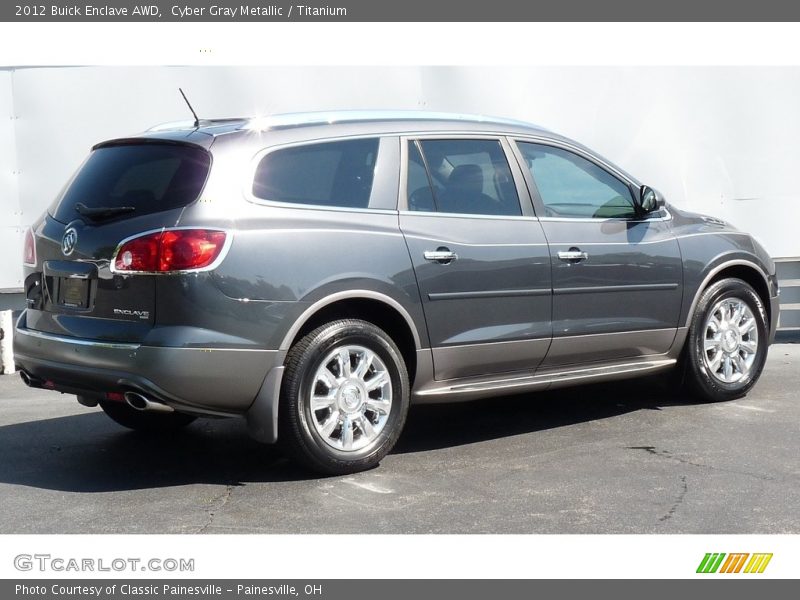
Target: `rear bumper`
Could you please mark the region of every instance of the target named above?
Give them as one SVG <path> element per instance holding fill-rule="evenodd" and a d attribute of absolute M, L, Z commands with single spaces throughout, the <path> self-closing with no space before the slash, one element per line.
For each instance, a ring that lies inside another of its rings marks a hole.
<path fill-rule="evenodd" d="M 14 341 L 15 363 L 19 369 L 39 379 L 51 382 L 54 389 L 76 393 L 99 394 L 110 391 L 136 390 L 158 399 L 179 410 L 207 414 L 240 415 L 246 412 L 258 394 L 268 372 L 282 364 L 285 352 L 274 350 L 178 347 L 159 347 L 136 344 L 106 342 L 53 335 L 27 329 L 24 312 L 17 324 Z"/>

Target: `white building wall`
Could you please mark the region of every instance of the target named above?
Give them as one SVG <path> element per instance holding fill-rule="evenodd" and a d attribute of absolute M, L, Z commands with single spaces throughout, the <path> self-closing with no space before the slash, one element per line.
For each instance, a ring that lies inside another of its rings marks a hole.
<path fill-rule="evenodd" d="M 19 197 L 16 155 L 15 118 L 12 89 L 13 72 L 0 70 L 0 292 L 22 288 L 21 267 L 22 220 Z"/>
<path fill-rule="evenodd" d="M 487 114 L 528 120 L 579 140 L 663 192 L 670 201 L 682 207 L 719 216 L 757 235 L 774 257 L 800 257 L 800 237 L 794 232 L 800 212 L 795 174 L 800 164 L 800 69 L 777 67 L 536 67 L 532 68 L 462 67 L 313 67 L 306 68 L 196 67 L 85 67 L 0 70 L 0 289 L 20 287 L 21 226 L 28 226 L 48 205 L 94 143 L 104 139 L 135 133 L 157 123 L 190 117 L 176 89 L 183 87 L 201 117 L 242 116 L 296 111 L 371 108 L 423 109 Z"/>

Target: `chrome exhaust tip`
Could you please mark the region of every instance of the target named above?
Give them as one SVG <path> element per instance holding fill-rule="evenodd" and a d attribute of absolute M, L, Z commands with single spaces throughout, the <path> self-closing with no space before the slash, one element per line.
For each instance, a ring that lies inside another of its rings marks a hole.
<path fill-rule="evenodd" d="M 20 377 L 26 386 L 33 388 L 42 388 L 44 382 L 40 379 L 26 372 L 27 371 L 19 370 Z"/>
<path fill-rule="evenodd" d="M 124 398 L 127 404 L 132 408 L 139 411 L 148 412 L 165 412 L 169 413 L 174 412 L 173 408 L 165 404 L 151 400 L 142 394 L 132 391 L 124 392 Z"/>

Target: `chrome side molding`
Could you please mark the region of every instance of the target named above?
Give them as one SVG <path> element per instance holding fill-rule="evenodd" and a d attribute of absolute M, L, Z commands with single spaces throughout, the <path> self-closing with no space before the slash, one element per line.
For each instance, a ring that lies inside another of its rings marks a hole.
<path fill-rule="evenodd" d="M 536 374 L 509 374 L 505 377 L 483 377 L 466 380 L 452 380 L 448 382 L 434 381 L 413 391 L 413 399 L 418 403 L 432 403 L 476 399 L 502 393 L 514 394 L 530 391 L 540 391 L 569 384 L 584 383 L 592 383 L 607 380 L 622 379 L 650 372 L 655 372 L 668 369 L 676 364 L 676 359 L 659 355 L 655 358 L 591 367 L 567 368 Z"/>
<path fill-rule="evenodd" d="M 19 327 L 19 322 L 15 330 L 15 335 L 27 336 L 42 339 L 77 345 L 101 348 L 107 348 L 131 350 L 136 350 L 140 348 L 142 344 L 137 343 L 117 342 L 93 340 L 48 333 L 30 329 L 23 327 Z"/>

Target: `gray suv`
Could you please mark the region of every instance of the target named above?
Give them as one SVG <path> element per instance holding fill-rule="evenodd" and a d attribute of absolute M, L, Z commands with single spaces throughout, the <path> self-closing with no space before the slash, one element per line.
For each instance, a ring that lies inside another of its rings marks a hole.
<path fill-rule="evenodd" d="M 243 416 L 257 440 L 280 443 L 290 456 L 320 473 L 348 473 L 375 466 L 398 440 L 410 404 L 459 401 L 675 371 L 674 381 L 704 400 L 727 400 L 747 394 L 761 373 L 778 319 L 778 289 L 773 262 L 757 240 L 720 220 L 686 212 L 666 204 L 658 193 L 577 142 L 525 123 L 501 119 L 415 112 L 342 112 L 206 121 L 155 128 L 141 135 L 99 143 L 50 208 L 27 232 L 24 251 L 27 306 L 17 325 L 13 351 L 26 384 L 76 395 L 81 404 L 100 407 L 115 421 L 132 429 L 169 431 L 202 416 Z"/>

